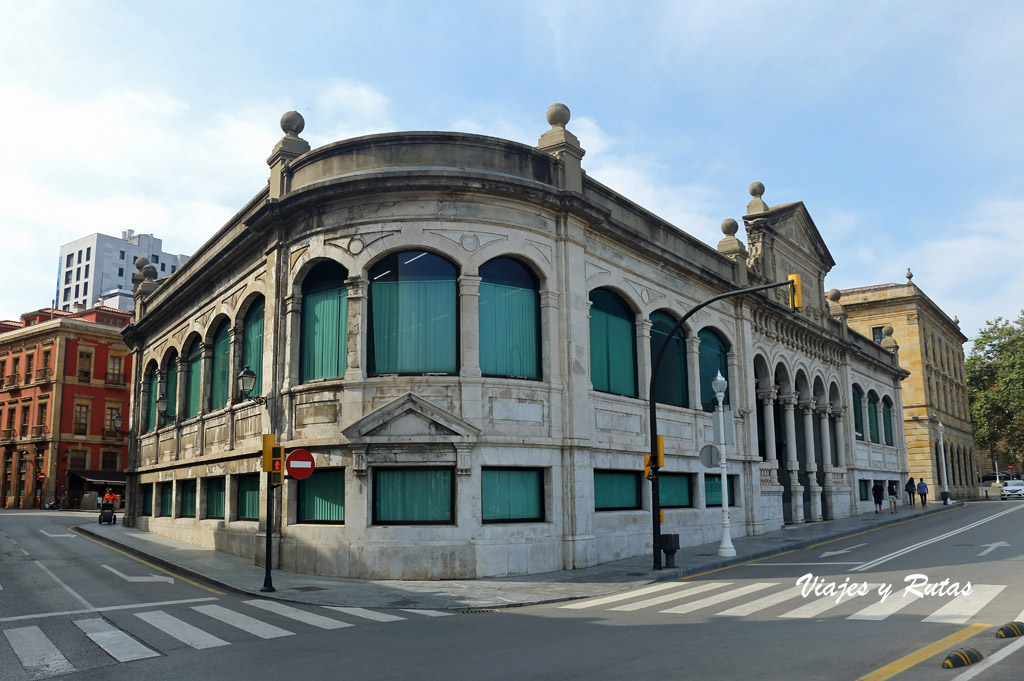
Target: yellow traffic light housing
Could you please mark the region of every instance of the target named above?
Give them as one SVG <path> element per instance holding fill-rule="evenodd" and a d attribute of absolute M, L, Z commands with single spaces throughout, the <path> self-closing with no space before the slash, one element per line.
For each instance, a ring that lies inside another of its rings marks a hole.
<path fill-rule="evenodd" d="M 279 485 L 283 484 L 284 470 L 284 446 L 273 446 L 272 453 L 270 475 L 270 485 Z"/>
<path fill-rule="evenodd" d="M 790 274 L 787 279 L 791 282 L 789 286 L 790 300 L 790 309 L 794 311 L 798 309 L 802 308 L 802 299 L 801 274 Z"/>
<path fill-rule="evenodd" d="M 263 472 L 272 472 L 272 468 L 273 450 L 276 444 L 276 436 L 273 434 L 263 434 L 263 441 L 262 451 L 263 455 Z"/>

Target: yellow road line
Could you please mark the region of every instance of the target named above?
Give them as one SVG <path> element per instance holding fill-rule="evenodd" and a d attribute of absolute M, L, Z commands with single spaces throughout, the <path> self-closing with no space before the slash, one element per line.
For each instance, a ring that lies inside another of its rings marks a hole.
<path fill-rule="evenodd" d="M 166 569 L 141 559 L 129 553 L 113 547 L 106 543 L 89 536 L 80 531 L 75 527 L 68 528 L 78 536 L 98 544 L 112 551 L 116 552 L 143 564 L 149 567 L 160 571 L 184 582 L 196 587 L 218 595 L 224 595 L 224 592 L 216 590 L 179 575 Z"/>
<path fill-rule="evenodd" d="M 859 678 L 857 681 L 884 681 L 942 652 L 948 648 L 962 641 L 970 638 L 993 626 L 992 625 L 979 623 L 970 626 L 922 648 Z"/>

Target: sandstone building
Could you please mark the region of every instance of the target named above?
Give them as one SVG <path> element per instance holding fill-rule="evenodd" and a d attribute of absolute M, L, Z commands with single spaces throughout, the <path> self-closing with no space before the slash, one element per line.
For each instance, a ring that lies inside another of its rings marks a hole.
<path fill-rule="evenodd" d="M 317 471 L 307 480 L 288 479 L 275 494 L 275 565 L 293 571 L 367 578 L 454 578 L 534 573 L 590 565 L 652 551 L 651 486 L 642 478 L 643 455 L 650 451 L 648 395 L 652 354 L 687 310 L 715 295 L 802 274 L 805 308 L 791 313 L 785 289 L 732 297 L 701 310 L 671 339 L 658 378 L 658 425 L 665 438 L 666 462 L 659 479 L 664 532 L 678 533 L 684 546 L 719 540 L 722 528 L 720 469 L 706 469 L 697 454 L 714 439 L 712 381 L 720 371 L 726 379 L 727 500 L 734 536 L 762 533 L 789 523 L 817 522 L 872 510 L 867 491 L 874 480 L 905 480 L 907 469 L 902 422 L 901 370 L 894 343 L 885 349 L 849 329 L 825 296 L 824 278 L 835 263 L 806 208 L 799 202 L 769 207 L 757 182 L 742 220 L 749 247 L 737 238 L 739 223 L 726 219 L 718 248 L 706 245 L 588 176 L 582 169 L 583 147 L 569 129 L 568 108 L 553 104 L 537 147 L 479 135 L 437 132 L 380 134 L 341 141 L 313 150 L 300 136 L 305 122 L 294 111 L 282 117 L 283 138 L 269 156 L 270 182 L 176 272 L 165 278 L 143 260 L 136 278 L 136 322 L 124 333 L 138 364 L 129 486 L 136 492 L 125 522 L 155 532 L 262 561 L 267 476 L 261 473 L 261 435 L 272 432 L 285 447 L 312 451 Z M 266 404 L 243 400 L 235 378 L 247 365 Z"/>

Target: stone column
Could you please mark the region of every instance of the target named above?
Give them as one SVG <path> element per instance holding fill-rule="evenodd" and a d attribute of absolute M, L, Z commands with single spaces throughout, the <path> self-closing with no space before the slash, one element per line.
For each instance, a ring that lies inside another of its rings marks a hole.
<path fill-rule="evenodd" d="M 283 299 L 285 332 L 287 349 L 283 370 L 284 374 L 282 387 L 284 392 L 300 383 L 300 359 L 301 293 L 297 292 Z"/>
<path fill-rule="evenodd" d="M 794 411 L 798 398 L 796 394 L 787 394 L 779 398 L 784 410 L 784 421 L 786 436 L 787 464 L 790 476 L 791 504 L 791 515 L 794 524 L 801 524 L 805 522 L 803 511 L 803 488 L 799 480 L 799 463 L 797 457 L 795 416 Z"/>
<path fill-rule="evenodd" d="M 641 319 L 635 326 L 635 340 L 637 351 L 637 378 L 638 398 L 643 399 L 648 397 L 652 378 L 652 366 L 653 358 L 651 354 L 651 330 L 654 324 L 648 319 Z"/>
<path fill-rule="evenodd" d="M 846 433 L 844 425 L 844 418 L 846 407 L 840 407 L 835 412 L 836 444 L 838 466 L 841 472 L 845 475 L 847 469 L 846 456 L 845 437 Z"/>
<path fill-rule="evenodd" d="M 825 483 L 826 487 L 831 487 L 829 478 L 831 474 L 832 467 L 831 463 L 832 457 L 830 437 L 830 429 L 829 418 L 831 410 L 828 404 L 817 407 L 816 411 L 819 420 L 820 440 L 820 445 L 822 453 L 823 467 L 825 474 Z"/>
<path fill-rule="evenodd" d="M 592 357 L 592 349 L 589 342 L 586 344 L 587 350 L 587 362 L 586 366 L 587 380 L 587 384 L 590 390 L 593 390 Z M 588 299 L 586 305 L 587 331 L 590 331 L 592 301 Z"/>
<path fill-rule="evenodd" d="M 482 374 L 480 366 L 479 327 L 479 287 L 482 277 L 463 274 L 458 279 L 459 288 L 460 332 L 460 368 L 459 375 L 464 378 L 479 378 Z"/>
<path fill-rule="evenodd" d="M 822 519 L 821 499 L 820 494 L 821 488 L 817 481 L 817 472 L 815 442 L 813 427 L 815 401 L 800 402 L 803 417 L 804 439 L 805 450 L 804 455 L 810 493 L 811 513 L 811 520 L 819 523 Z"/>
<path fill-rule="evenodd" d="M 762 420 L 764 431 L 766 454 L 766 460 L 773 471 L 778 468 L 775 431 L 774 414 L 774 401 L 777 396 L 777 388 L 772 389 L 757 391 L 757 397 L 761 401 L 762 409 Z"/>
<path fill-rule="evenodd" d="M 558 354 L 558 350 L 561 346 L 561 336 L 559 324 L 559 292 L 552 290 L 542 290 L 539 297 L 540 301 L 540 317 L 539 321 L 542 325 L 541 347 L 538 349 L 541 353 L 541 365 L 542 379 L 554 385 L 562 383 Z"/>
<path fill-rule="evenodd" d="M 363 376 L 365 344 L 362 332 L 363 320 L 367 319 L 366 312 L 364 308 L 368 286 L 367 280 L 359 276 L 346 279 L 347 293 L 347 360 L 344 374 L 345 380 L 361 380 Z"/>
<path fill-rule="evenodd" d="M 690 408 L 701 411 L 701 396 L 699 362 L 699 349 L 700 341 L 698 337 L 694 336 L 686 336 L 686 354 L 689 400 Z"/>
<path fill-rule="evenodd" d="M 243 354 L 244 330 L 233 323 L 229 329 L 229 365 L 228 388 L 228 404 L 234 404 L 239 400 L 240 396 L 237 377 L 243 368 L 242 359 Z M 266 394 L 265 387 L 261 387 L 262 394 Z M 214 405 L 216 409 L 225 405 Z M 230 436 L 229 442 L 233 440 Z"/>

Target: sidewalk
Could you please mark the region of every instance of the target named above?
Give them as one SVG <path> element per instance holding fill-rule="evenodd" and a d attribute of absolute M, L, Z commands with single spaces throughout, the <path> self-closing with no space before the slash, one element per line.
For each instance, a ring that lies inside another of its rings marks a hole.
<path fill-rule="evenodd" d="M 363 580 L 306 575 L 278 570 L 272 571 L 273 593 L 260 593 L 265 574 L 264 568 L 234 556 L 118 525 L 98 525 L 93 512 L 88 514 L 90 521 L 77 527 L 79 531 L 180 575 L 228 591 L 306 604 L 381 608 L 484 609 L 552 602 L 610 594 L 656 582 L 688 576 L 802 548 L 930 514 L 963 507 L 963 502 L 953 502 L 948 506 L 933 502 L 928 508 L 901 506 L 898 513 L 867 514 L 831 521 L 789 526 L 769 534 L 733 539 L 737 555 L 732 558 L 718 558 L 718 542 L 681 548 L 675 557 L 676 568 L 652 571 L 653 556 L 645 555 L 582 569 L 515 577 L 435 581 Z"/>

